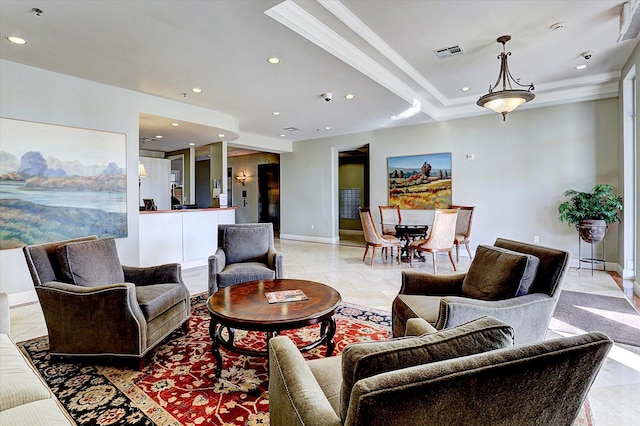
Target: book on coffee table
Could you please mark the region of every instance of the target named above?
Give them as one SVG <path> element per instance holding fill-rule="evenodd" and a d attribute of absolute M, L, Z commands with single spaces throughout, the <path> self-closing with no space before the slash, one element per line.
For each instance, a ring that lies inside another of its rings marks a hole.
<path fill-rule="evenodd" d="M 308 298 L 302 290 L 282 290 L 284 291 L 265 292 L 265 296 L 270 304 L 275 303 L 291 302 L 296 301 L 308 300 Z"/>

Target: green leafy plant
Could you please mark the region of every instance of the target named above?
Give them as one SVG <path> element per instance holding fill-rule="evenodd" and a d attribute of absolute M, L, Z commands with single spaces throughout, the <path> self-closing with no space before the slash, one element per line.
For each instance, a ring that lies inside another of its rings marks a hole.
<path fill-rule="evenodd" d="M 596 184 L 591 192 L 582 192 L 571 189 L 564 192 L 564 197 L 570 197 L 570 200 L 559 205 L 558 209 L 560 222 L 566 222 L 570 225 L 574 225 L 583 220 L 604 220 L 607 224 L 621 221 L 619 214 L 623 207 L 623 198 L 619 195 L 615 194 L 613 185 Z"/>

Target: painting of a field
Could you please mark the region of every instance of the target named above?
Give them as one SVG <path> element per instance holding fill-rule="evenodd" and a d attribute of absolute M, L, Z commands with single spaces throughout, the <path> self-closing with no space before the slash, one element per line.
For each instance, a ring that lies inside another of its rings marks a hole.
<path fill-rule="evenodd" d="M 50 242 L 91 235 L 102 237 L 127 237 L 126 192 L 126 135 L 120 134 L 0 118 L 0 249 L 13 249 L 26 245 Z"/>
<path fill-rule="evenodd" d="M 451 153 L 438 153 L 412 156 L 394 157 L 388 157 L 389 205 L 396 205 L 403 209 L 423 209 L 430 210 L 442 208 L 450 208 L 452 203 L 452 188 Z"/>

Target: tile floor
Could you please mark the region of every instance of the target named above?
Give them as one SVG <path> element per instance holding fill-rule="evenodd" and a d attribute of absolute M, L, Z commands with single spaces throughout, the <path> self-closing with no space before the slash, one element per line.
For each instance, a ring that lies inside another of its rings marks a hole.
<path fill-rule="evenodd" d="M 369 267 L 369 254 L 366 263 L 362 261 L 363 249 L 356 240 L 344 238 L 343 244 L 335 245 L 284 240 L 277 240 L 277 248 L 284 253 L 285 277 L 307 279 L 325 283 L 337 289 L 345 302 L 390 311 L 391 304 L 399 289 L 401 271 L 409 268 L 408 264 L 399 264 L 389 261 L 384 262 L 378 254 L 373 267 Z M 640 417 L 640 348 L 616 345 L 610 353 L 589 394 L 593 412 L 598 426 L 605 425 L 620 426 L 637 424 Z M 619 297 L 625 296 L 609 274 L 597 270 L 592 278 L 590 270 L 570 269 L 564 287 L 568 290 Z M 11 308 L 11 335 L 14 341 L 21 341 L 47 334 L 40 306 L 36 303 Z M 183 277 L 192 294 L 207 292 L 206 267 L 183 270 Z M 441 274 L 454 272 L 445 254 L 438 256 L 438 270 Z M 458 270 L 467 271 L 469 259 L 461 254 Z M 431 270 L 431 260 L 424 263 L 415 263 L 413 268 Z M 548 338 L 558 337 L 557 333 L 550 330 Z"/>

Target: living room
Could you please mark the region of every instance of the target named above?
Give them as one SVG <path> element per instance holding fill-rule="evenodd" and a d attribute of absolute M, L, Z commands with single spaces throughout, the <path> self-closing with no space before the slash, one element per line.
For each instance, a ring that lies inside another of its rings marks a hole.
<path fill-rule="evenodd" d="M 631 224 L 640 223 L 639 214 L 627 202 L 637 196 L 638 174 L 631 171 L 638 165 L 638 150 L 630 151 L 625 141 L 626 103 L 634 94 L 625 92 L 625 80 L 633 77 L 640 60 L 637 39 L 621 42 L 634 45 L 622 67 L 616 70 L 613 83 L 605 82 L 596 94 L 566 103 L 553 104 L 553 91 L 527 74 L 528 68 L 523 63 L 513 62 L 512 69 L 527 82 L 533 79 L 542 95 L 508 115 L 505 123 L 499 114 L 485 112 L 472 101 L 466 113 L 452 120 L 442 119 L 415 123 L 415 118 L 400 126 L 384 127 L 371 125 L 368 129 L 340 134 L 313 128 L 314 134 L 323 136 L 300 139 L 244 131 L 247 125 L 231 112 L 201 105 L 191 93 L 184 99 L 143 90 L 135 91 L 85 77 L 80 73 L 66 73 L 27 63 L 20 58 L 9 57 L 4 44 L 0 61 L 0 115 L 5 118 L 126 134 L 126 169 L 136 171 L 139 155 L 139 115 L 143 113 L 230 130 L 240 135 L 233 143 L 280 155 L 281 230 L 281 240 L 334 244 L 338 242 L 337 169 L 339 151 L 369 144 L 371 206 L 386 205 L 388 201 L 387 159 L 391 157 L 447 152 L 452 154 L 454 204 L 476 205 L 472 245 L 491 244 L 499 236 L 532 243 L 536 236 L 540 244 L 570 251 L 573 256 L 572 266 L 576 268 L 580 243 L 575 229 L 557 221 L 557 207 L 564 199 L 563 192 L 571 187 L 586 190 L 598 183 L 613 184 L 626 198 L 623 223 L 610 225 L 606 239 L 607 269 L 634 280 L 634 265 L 638 265 L 638 233 Z M 18 250 L 3 250 L 0 254 L 0 291 L 8 293 L 12 305 L 34 302 L 36 298 L 22 252 Z M 127 206 L 127 237 L 115 240 L 123 264 L 137 265 L 141 261 L 138 202 L 129 202 Z M 505 31 L 497 29 L 485 37 L 482 58 L 491 68 L 490 73 L 474 82 L 480 95 L 493 80 L 499 67 L 495 57 L 502 49 L 494 40 Z M 137 173 L 127 173 L 127 199 L 137 200 L 139 187 Z M 521 35 L 513 32 L 513 60 L 524 52 L 515 42 Z M 330 103 L 317 98 L 320 109 L 343 101 L 336 96 Z M 48 19 L 54 8 L 33 19 Z M 329 88 L 324 86 L 312 94 L 317 97 Z M 606 2 L 612 8 L 621 2 Z M 634 283 L 636 294 L 640 293 L 636 279 Z M 373 122 L 381 117 L 362 119 Z M 348 71 L 343 79 L 352 80 Z M 407 103 L 395 101 L 394 106 Z"/>

